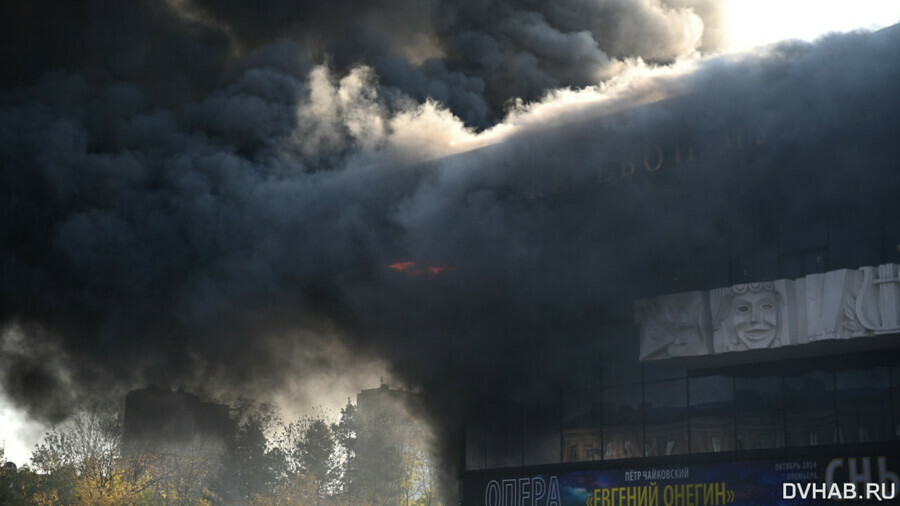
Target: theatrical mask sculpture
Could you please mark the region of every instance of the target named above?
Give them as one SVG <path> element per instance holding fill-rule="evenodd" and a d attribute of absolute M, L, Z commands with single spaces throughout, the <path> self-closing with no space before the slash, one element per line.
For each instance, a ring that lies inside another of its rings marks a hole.
<path fill-rule="evenodd" d="M 792 280 L 779 280 L 771 282 L 742 284 L 726 288 L 711 290 L 710 296 L 713 315 L 713 340 L 716 353 L 774 348 L 793 344 L 792 330 L 795 326 L 790 317 L 789 308 L 795 306 Z"/>

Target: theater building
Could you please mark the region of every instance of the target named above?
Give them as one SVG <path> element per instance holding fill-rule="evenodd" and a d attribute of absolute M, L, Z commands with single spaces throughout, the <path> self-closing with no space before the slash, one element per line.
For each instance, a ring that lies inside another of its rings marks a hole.
<path fill-rule="evenodd" d="M 572 198 L 572 194 L 615 192 L 618 202 L 656 206 L 661 216 L 679 215 L 692 261 L 667 261 L 665 253 L 640 276 L 615 282 L 620 304 L 605 307 L 596 324 L 596 341 L 584 339 L 583 354 L 571 357 L 572 381 L 551 400 L 499 399 L 471 407 L 468 414 L 460 497 L 466 506 L 662 504 L 831 504 L 836 497 L 799 497 L 802 485 L 855 483 L 859 491 L 873 482 L 900 501 L 900 232 L 898 131 L 886 129 L 896 111 L 861 106 L 834 119 L 813 107 L 808 116 L 793 118 L 792 127 L 762 131 L 751 110 L 717 131 L 682 131 L 673 136 L 646 134 L 632 157 L 600 169 L 592 182 L 536 192 L 542 198 Z M 605 213 L 601 205 L 588 226 L 606 227 L 609 240 L 660 247 L 657 239 L 615 224 L 615 209 Z M 703 97 L 684 97 L 644 107 L 642 117 L 663 109 L 671 119 L 703 105 Z M 834 120 L 859 125 L 836 139 Z M 698 228 L 714 228 L 698 245 L 693 231 Z M 623 275 L 610 265 L 610 279 Z M 664 124 L 678 131 L 677 118 Z"/>

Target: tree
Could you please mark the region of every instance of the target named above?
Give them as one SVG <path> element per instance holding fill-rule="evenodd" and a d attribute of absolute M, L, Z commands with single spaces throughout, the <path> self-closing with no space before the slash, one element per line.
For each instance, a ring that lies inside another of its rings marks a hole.
<path fill-rule="evenodd" d="M 285 428 L 281 438 L 285 453 L 288 457 L 288 467 L 295 477 L 300 477 L 300 482 L 310 481 L 314 489 L 315 504 L 320 505 L 326 496 L 332 496 L 336 493 L 340 472 L 335 436 L 331 428 L 322 417 L 315 418 L 311 417 L 291 424 Z"/>
<path fill-rule="evenodd" d="M 256 506 L 285 506 L 308 505 L 316 502 L 315 491 L 315 485 L 310 475 L 303 473 L 296 473 L 289 476 L 279 484 L 273 496 L 257 496 L 253 503 Z"/>
<path fill-rule="evenodd" d="M 65 466 L 72 466 L 77 475 L 95 482 L 97 486 L 103 487 L 110 483 L 116 473 L 118 461 L 121 457 L 122 425 L 122 413 L 119 406 L 111 404 L 94 404 L 88 408 L 80 411 L 65 424 L 54 426 L 45 436 L 42 443 L 37 446 L 32 455 L 32 462 L 40 472 L 51 473 Z"/>
<path fill-rule="evenodd" d="M 283 451 L 268 441 L 267 434 L 273 433 L 280 424 L 280 419 L 275 409 L 268 404 L 255 405 L 247 401 L 239 401 L 237 408 L 239 422 L 224 474 L 224 481 L 219 488 L 224 492 L 226 500 L 241 504 L 248 504 L 266 497 L 273 497 L 281 484 L 287 479 L 286 459 Z"/>
<path fill-rule="evenodd" d="M 343 472 L 343 492 L 352 502 L 370 505 L 397 504 L 401 501 L 401 455 L 393 436 L 393 425 L 395 421 L 388 413 L 360 413 L 359 409 L 348 402 L 347 406 L 343 409 L 341 418 L 334 429 L 345 456 Z"/>
<path fill-rule="evenodd" d="M 415 397 L 410 395 L 394 395 L 397 391 L 390 391 L 385 388 L 384 392 L 376 392 L 362 408 L 349 402 L 342 411 L 340 421 L 331 428 L 343 456 L 343 493 L 355 504 L 379 505 L 384 504 L 436 504 L 436 485 L 437 473 L 430 450 L 427 427 L 408 412 L 406 402 L 415 402 Z"/>
<path fill-rule="evenodd" d="M 65 423 L 52 428 L 33 452 L 31 460 L 35 467 L 42 475 L 39 481 L 40 489 L 35 492 L 35 501 L 50 503 L 99 504 L 108 502 L 103 498 L 117 498 L 119 502 L 137 493 L 130 486 L 126 486 L 125 473 L 121 466 L 122 414 L 119 405 L 107 403 L 95 403 L 78 412 Z"/>
<path fill-rule="evenodd" d="M 34 488 L 30 491 L 29 504 L 57 504 L 96 505 L 132 503 L 145 503 L 151 497 L 153 480 L 147 473 L 135 471 L 131 460 L 122 456 L 122 412 L 119 404 L 95 403 L 78 412 L 64 423 L 53 427 L 33 452 L 31 461 L 39 472 Z M 33 472 L 26 468 L 25 473 Z"/>
<path fill-rule="evenodd" d="M 158 443 L 140 448 L 131 448 L 128 455 L 127 466 L 138 478 L 133 483 L 146 485 L 147 490 L 145 495 L 149 496 L 151 503 L 169 506 L 184 505 L 207 504 L 218 496 L 211 490 L 222 476 L 223 462 L 226 452 L 222 442 L 196 438 L 192 440 L 178 443 Z"/>
<path fill-rule="evenodd" d="M 0 504 L 11 506 L 20 506 L 38 504 L 62 504 L 53 480 L 60 477 L 43 476 L 33 471 L 27 465 L 17 469 L 13 466 L 6 466 L 0 467 Z M 0 454 L 0 462 L 4 461 Z M 74 479 L 66 479 L 68 483 Z"/>

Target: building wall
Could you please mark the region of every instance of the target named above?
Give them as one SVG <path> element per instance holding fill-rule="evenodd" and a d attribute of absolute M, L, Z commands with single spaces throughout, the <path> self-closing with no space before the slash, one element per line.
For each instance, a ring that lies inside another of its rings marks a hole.
<path fill-rule="evenodd" d="M 202 401 L 198 396 L 181 391 L 173 391 L 153 386 L 142 389 L 134 390 L 126 394 L 123 437 L 126 447 L 143 444 L 159 445 L 166 444 L 178 444 L 196 440 L 208 440 L 226 444 L 234 440 L 235 429 L 234 422 L 231 418 L 228 406 Z"/>
<path fill-rule="evenodd" d="M 526 422 L 522 405 L 483 406 L 482 416 L 495 418 L 482 426 L 472 422 L 466 444 L 471 450 L 466 467 L 471 470 L 555 463 L 756 450 L 900 440 L 900 354 L 895 348 L 847 355 L 746 365 L 719 370 L 674 371 L 671 378 L 660 380 L 649 373 L 638 383 L 562 392 L 560 409 L 549 410 L 560 419 L 561 430 L 555 435 L 560 447 L 537 456 L 528 456 L 522 430 Z M 495 415 L 502 409 L 502 420 Z"/>

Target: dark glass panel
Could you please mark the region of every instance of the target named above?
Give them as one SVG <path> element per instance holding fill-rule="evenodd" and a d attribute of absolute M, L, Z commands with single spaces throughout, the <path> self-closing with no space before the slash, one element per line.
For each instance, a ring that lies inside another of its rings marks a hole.
<path fill-rule="evenodd" d="M 525 465 L 560 463 L 560 424 L 559 401 L 549 401 L 545 404 L 534 406 L 527 406 L 525 410 L 524 427 L 524 461 Z"/>
<path fill-rule="evenodd" d="M 722 376 L 709 376 L 689 379 L 690 423 L 691 453 L 701 453 L 731 451 L 735 449 L 735 439 L 734 386 L 732 377 Z"/>
<path fill-rule="evenodd" d="M 602 366 L 602 376 L 604 386 L 618 385 L 632 383 L 638 383 L 642 381 L 642 369 L 639 360 L 639 340 L 637 326 L 623 322 L 612 322 L 604 326 L 606 334 L 604 338 L 603 347 L 604 351 L 601 362 Z"/>
<path fill-rule="evenodd" d="M 631 458 L 643 456 L 643 442 L 642 397 L 641 384 L 604 388 L 603 393 L 603 459 Z"/>
<path fill-rule="evenodd" d="M 782 389 L 783 381 L 780 376 L 764 376 L 760 377 L 735 377 L 735 412 L 737 431 L 736 449 L 741 450 L 747 450 L 779 448 L 785 445 L 784 432 L 785 425 L 783 396 Z"/>
<path fill-rule="evenodd" d="M 687 389 L 687 384 L 686 380 L 668 381 L 647 383 L 645 387 L 645 455 L 649 456 L 686 454 L 688 450 Z"/>
<path fill-rule="evenodd" d="M 861 443 L 891 439 L 891 410 L 890 375 L 887 367 L 876 368 L 840 371 L 836 372 L 836 399 L 839 443 Z"/>
<path fill-rule="evenodd" d="M 486 464 L 487 468 L 515 466 L 523 465 L 523 412 L 522 405 L 511 403 L 488 405 L 487 412 L 486 453 Z"/>
<path fill-rule="evenodd" d="M 563 462 L 569 462 L 599 460 L 602 458 L 601 433 L 602 418 L 601 389 L 565 393 L 563 401 Z"/>
<path fill-rule="evenodd" d="M 786 376 L 784 382 L 785 408 L 787 432 L 786 445 L 790 447 L 826 445 L 836 443 L 836 422 L 833 372 L 815 371 L 806 374 Z"/>
<path fill-rule="evenodd" d="M 466 454 L 465 461 L 467 470 L 477 470 L 485 468 L 486 454 L 486 436 L 485 415 L 484 406 L 479 406 L 474 408 L 468 413 L 466 427 Z"/>

